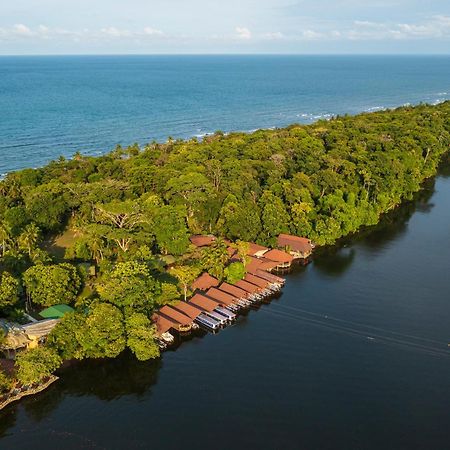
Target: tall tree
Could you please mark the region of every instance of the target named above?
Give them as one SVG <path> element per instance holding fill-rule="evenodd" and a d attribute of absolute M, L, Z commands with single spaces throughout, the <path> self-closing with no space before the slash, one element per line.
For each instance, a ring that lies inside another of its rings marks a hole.
<path fill-rule="evenodd" d="M 0 308 L 11 306 L 17 303 L 19 299 L 20 289 L 20 281 L 8 272 L 5 271 L 0 273 Z"/>
<path fill-rule="evenodd" d="M 58 354 L 52 349 L 45 347 L 39 347 L 27 350 L 19 354 L 16 359 L 17 377 L 20 382 L 25 385 L 30 385 L 41 382 L 48 377 L 61 365 L 62 361 Z"/>
<path fill-rule="evenodd" d="M 190 286 L 199 274 L 199 268 L 192 266 L 178 266 L 170 269 L 170 272 L 179 282 L 183 291 L 184 301 L 186 301 Z"/>
<path fill-rule="evenodd" d="M 227 245 L 223 239 L 218 238 L 209 246 L 202 249 L 201 256 L 201 263 L 203 268 L 209 273 L 216 278 L 220 280 L 223 278 L 224 273 L 224 269 L 229 257 L 227 249 Z"/>
<path fill-rule="evenodd" d="M 158 295 L 160 294 L 160 284 L 152 277 L 146 264 L 135 261 L 126 261 L 128 262 L 117 263 L 111 271 L 104 275 L 102 281 L 98 284 L 97 289 L 102 300 L 111 303 L 120 308 L 127 313 L 132 311 L 149 312 L 153 309 Z"/>
<path fill-rule="evenodd" d="M 28 297 L 35 303 L 46 307 L 58 304 L 68 304 L 74 302 L 81 286 L 81 280 L 76 269 L 72 264 L 65 263 L 54 265 L 38 265 L 30 267 L 23 275 L 23 281 Z"/>
<path fill-rule="evenodd" d="M 156 331 L 155 327 L 145 315 L 140 313 L 132 313 L 126 320 L 127 345 L 130 350 L 135 354 L 137 359 L 142 361 L 157 358 L 160 354 L 158 345 L 155 339 L 156 337 Z"/>
<path fill-rule="evenodd" d="M 18 239 L 19 248 L 26 250 L 29 256 L 31 257 L 33 251 L 36 247 L 39 241 L 40 231 L 38 227 L 34 223 L 30 223 L 32 224 L 27 225 L 24 230 L 20 235 Z"/>
<path fill-rule="evenodd" d="M 85 326 L 76 330 L 76 334 L 77 340 L 80 344 L 86 357 L 93 358 L 113 358 L 118 356 L 125 348 L 126 343 L 123 313 L 116 307 L 110 304 L 104 303 L 94 303 L 91 307 L 86 319 Z"/>

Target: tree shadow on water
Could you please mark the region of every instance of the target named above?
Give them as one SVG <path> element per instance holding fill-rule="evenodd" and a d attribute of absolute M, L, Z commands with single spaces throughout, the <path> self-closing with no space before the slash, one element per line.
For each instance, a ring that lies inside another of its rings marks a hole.
<path fill-rule="evenodd" d="M 18 408 L 23 408 L 29 419 L 36 423 L 40 422 L 50 415 L 53 411 L 57 409 L 61 402 L 71 396 L 79 397 L 92 396 L 104 401 L 111 401 L 126 396 L 134 396 L 138 398 L 148 394 L 152 386 L 156 384 L 158 372 L 162 365 L 162 359 L 144 362 L 139 361 L 132 355 L 126 352 L 118 358 L 109 360 L 87 360 L 74 363 L 60 370 L 57 374 L 60 378 L 46 390 L 36 395 L 25 398 L 0 412 L 0 437 L 6 436 L 8 430 L 16 425 Z"/>

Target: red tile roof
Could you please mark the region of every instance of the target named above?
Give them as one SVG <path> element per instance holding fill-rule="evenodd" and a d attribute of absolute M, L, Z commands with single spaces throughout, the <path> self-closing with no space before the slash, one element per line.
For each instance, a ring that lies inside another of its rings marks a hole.
<path fill-rule="evenodd" d="M 176 324 L 162 316 L 157 313 L 156 313 L 152 315 L 152 320 L 155 324 L 157 329 L 158 334 L 162 334 L 166 332 L 170 329 L 176 326 Z"/>
<path fill-rule="evenodd" d="M 242 298 L 246 298 L 248 296 L 248 292 L 236 286 L 223 282 L 219 287 L 220 290 L 232 295 L 238 299 Z"/>
<path fill-rule="evenodd" d="M 311 240 L 307 238 L 301 237 L 285 234 L 279 234 L 277 241 L 277 245 L 280 247 L 288 247 L 294 251 L 302 253 L 311 253 L 313 246 L 312 248 Z"/>
<path fill-rule="evenodd" d="M 194 235 L 190 237 L 190 239 L 191 243 L 197 247 L 202 247 L 211 245 L 216 239 L 216 237 L 212 235 Z"/>
<path fill-rule="evenodd" d="M 249 245 L 248 255 L 250 256 L 254 256 L 258 253 L 260 257 L 264 252 L 268 251 L 268 248 L 257 244 L 255 243 L 250 242 Z"/>
<path fill-rule="evenodd" d="M 190 317 L 193 320 L 197 318 L 201 313 L 201 311 L 197 308 L 190 304 L 186 302 L 181 301 L 171 306 L 176 309 Z"/>
<path fill-rule="evenodd" d="M 240 280 L 234 284 L 237 286 L 247 292 L 252 294 L 260 291 L 261 289 L 257 286 L 244 280 Z"/>
<path fill-rule="evenodd" d="M 280 263 L 291 263 L 293 260 L 293 256 L 286 252 L 280 250 L 274 249 L 273 249 L 265 253 L 264 257 L 272 261 L 274 261 Z"/>
<path fill-rule="evenodd" d="M 198 289 L 199 290 L 205 291 L 211 287 L 219 285 L 219 281 L 215 278 L 210 275 L 206 272 L 205 272 L 198 278 L 192 283 L 191 288 L 194 290 Z"/>
<path fill-rule="evenodd" d="M 278 276 L 268 272 L 260 270 L 257 270 L 255 274 L 256 275 L 271 282 L 276 283 L 282 283 L 286 280 Z"/>
<path fill-rule="evenodd" d="M 160 314 L 162 314 L 168 318 L 168 319 L 173 320 L 182 325 L 187 325 L 192 323 L 192 319 L 188 316 L 176 310 L 168 305 L 164 305 L 159 311 Z"/>
<path fill-rule="evenodd" d="M 206 295 L 214 300 L 219 302 L 225 305 L 230 305 L 234 303 L 237 300 L 235 296 L 232 295 L 221 290 L 214 288 L 210 288 L 206 293 Z"/>
<path fill-rule="evenodd" d="M 195 294 L 188 302 L 206 311 L 212 311 L 217 307 L 221 305 L 217 302 L 200 294 Z"/>
<path fill-rule="evenodd" d="M 257 286 L 263 289 L 267 288 L 267 287 L 269 284 L 270 283 L 266 280 L 254 275 L 250 274 L 246 274 L 244 280 Z"/>
<path fill-rule="evenodd" d="M 258 270 L 271 270 L 277 267 L 278 263 L 270 260 L 264 257 L 262 258 L 248 257 L 251 259 L 250 260 L 246 267 L 247 272 L 254 273 Z"/>

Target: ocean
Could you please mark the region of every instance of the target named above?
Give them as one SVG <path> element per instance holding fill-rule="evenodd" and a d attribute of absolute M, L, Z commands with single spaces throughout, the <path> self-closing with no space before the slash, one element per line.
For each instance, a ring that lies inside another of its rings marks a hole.
<path fill-rule="evenodd" d="M 153 140 L 164 141 L 170 136 L 177 138 L 201 137 L 215 131 L 250 131 L 260 128 L 281 127 L 295 122 L 306 123 L 340 114 L 350 114 L 421 102 L 436 103 L 450 98 L 450 57 L 446 56 L 70 56 L 34 57 L 0 57 L 0 174 L 28 167 L 39 167 L 61 155 L 69 157 L 79 150 L 82 154 L 97 155 L 111 150 L 118 144 L 125 146 L 136 142 L 144 144 Z"/>

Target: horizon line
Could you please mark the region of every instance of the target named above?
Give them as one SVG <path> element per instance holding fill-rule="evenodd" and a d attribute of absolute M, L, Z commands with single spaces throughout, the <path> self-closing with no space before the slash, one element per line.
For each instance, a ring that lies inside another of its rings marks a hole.
<path fill-rule="evenodd" d="M 419 56 L 424 57 L 445 56 L 450 57 L 450 52 L 446 53 L 442 52 L 430 53 L 412 53 L 406 52 L 390 53 L 382 52 L 360 53 L 347 52 L 337 53 L 308 53 L 286 52 L 248 52 L 243 53 L 229 52 L 220 52 L 216 53 L 210 52 L 189 52 L 187 53 L 46 53 L 0 54 L 0 58 L 5 57 L 60 57 L 81 56 L 85 57 L 114 56 L 119 56 L 123 57 L 130 56 L 325 56 L 329 57 L 336 56 L 391 56 L 395 57 L 402 56 Z"/>

